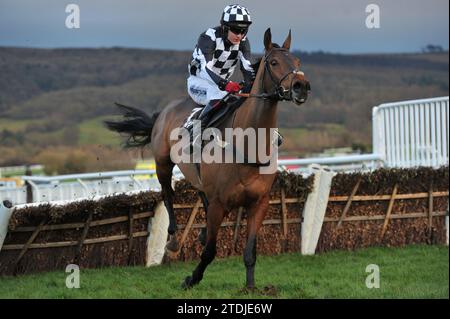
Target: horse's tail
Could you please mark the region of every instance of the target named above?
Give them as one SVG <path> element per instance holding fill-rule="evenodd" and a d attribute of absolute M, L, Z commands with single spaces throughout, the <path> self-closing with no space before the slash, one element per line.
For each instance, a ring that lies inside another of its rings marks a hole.
<path fill-rule="evenodd" d="M 115 103 L 123 114 L 125 120 L 119 121 L 104 121 L 104 123 L 109 129 L 123 134 L 128 137 L 124 145 L 126 147 L 142 147 L 151 143 L 151 136 L 153 127 L 160 112 L 156 112 L 149 116 L 144 112 L 136 108 Z"/>

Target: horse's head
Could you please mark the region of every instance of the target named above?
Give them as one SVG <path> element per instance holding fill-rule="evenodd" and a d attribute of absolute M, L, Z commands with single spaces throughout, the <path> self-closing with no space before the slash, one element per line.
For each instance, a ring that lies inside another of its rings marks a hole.
<path fill-rule="evenodd" d="M 299 59 L 289 52 L 291 41 L 291 31 L 282 45 L 282 47 L 272 42 L 270 28 L 266 30 L 264 37 L 265 55 L 262 62 L 264 63 L 264 74 L 263 83 L 264 91 L 273 97 L 279 100 L 289 100 L 299 105 L 305 102 L 311 89 L 310 84 L 305 75 L 300 69 L 301 64 Z"/>

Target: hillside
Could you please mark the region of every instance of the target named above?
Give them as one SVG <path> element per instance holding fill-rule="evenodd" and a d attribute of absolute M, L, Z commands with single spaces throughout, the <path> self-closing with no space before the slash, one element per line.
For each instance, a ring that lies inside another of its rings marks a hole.
<path fill-rule="evenodd" d="M 0 161 L 0 165 L 20 164 L 37 160 L 44 150 L 68 147 L 72 149 L 102 145 L 118 151 L 119 140 L 101 127 L 101 119 L 116 113 L 114 101 L 139 107 L 149 112 L 163 108 L 170 100 L 186 96 L 187 65 L 191 52 L 117 48 L 87 49 L 41 49 L 0 47 Z M 448 95 L 449 87 L 449 54 L 397 54 L 345 55 L 322 53 L 294 52 L 302 60 L 302 69 L 311 82 L 312 94 L 305 106 L 297 107 L 289 103 L 282 103 L 279 112 L 279 126 L 285 128 L 289 138 L 284 146 L 284 151 L 292 155 L 300 155 L 317 151 L 325 147 L 348 146 L 355 144 L 371 146 L 371 108 L 383 102 Z M 321 134 L 320 143 L 310 143 L 315 134 Z"/>

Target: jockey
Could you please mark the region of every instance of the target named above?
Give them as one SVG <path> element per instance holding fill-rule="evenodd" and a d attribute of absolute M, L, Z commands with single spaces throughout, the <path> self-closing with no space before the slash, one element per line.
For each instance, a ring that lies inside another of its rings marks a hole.
<path fill-rule="evenodd" d="M 229 80 L 239 61 L 241 70 L 243 74 L 245 83 L 248 85 L 254 81 L 256 73 L 252 66 L 250 59 L 251 54 L 249 41 L 246 36 L 250 25 L 252 23 L 249 11 L 244 7 L 240 5 L 229 5 L 224 8 L 220 22 L 220 26 L 214 28 L 210 28 L 200 35 L 196 46 L 192 55 L 192 60 L 188 67 L 190 75 L 187 81 L 188 94 L 197 104 L 205 106 L 198 118 L 202 123 L 201 127 L 202 131 L 206 128 L 208 123 L 211 119 L 214 108 L 220 105 L 219 101 L 227 95 L 239 92 L 241 88 L 239 84 Z M 184 127 L 192 134 L 193 122 L 190 120 L 185 123 Z"/>

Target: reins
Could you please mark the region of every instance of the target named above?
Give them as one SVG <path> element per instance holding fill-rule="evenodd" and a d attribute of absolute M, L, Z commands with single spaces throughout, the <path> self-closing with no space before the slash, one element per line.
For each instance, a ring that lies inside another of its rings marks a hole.
<path fill-rule="evenodd" d="M 238 93 L 232 94 L 239 97 L 251 98 L 274 99 L 278 101 L 292 101 L 292 85 L 293 81 L 291 81 L 289 89 L 283 87 L 282 83 L 289 75 L 293 74 L 297 74 L 304 75 L 304 73 L 298 69 L 292 68 L 292 70 L 288 72 L 277 82 L 273 75 L 269 66 L 268 65 L 268 59 L 273 52 L 274 51 L 284 51 L 288 52 L 288 50 L 281 48 L 273 48 L 264 58 L 264 62 L 263 87 L 264 91 L 264 78 L 267 72 L 275 88 L 273 93 L 252 94 L 250 93 Z"/>

